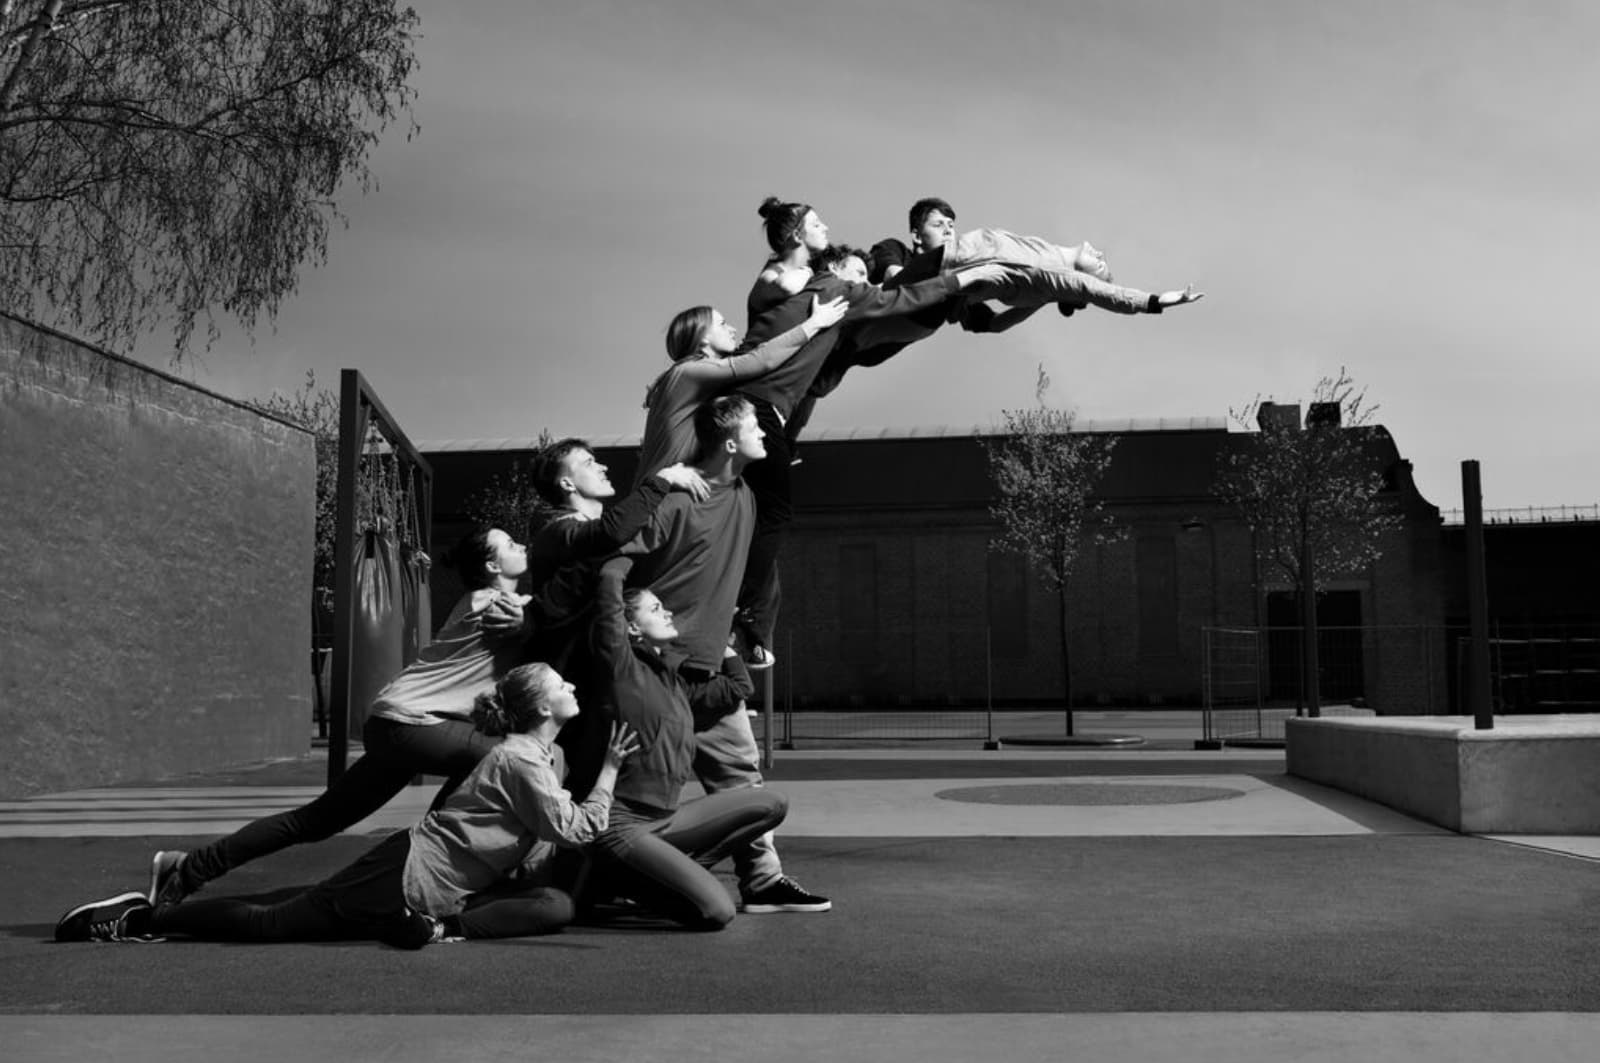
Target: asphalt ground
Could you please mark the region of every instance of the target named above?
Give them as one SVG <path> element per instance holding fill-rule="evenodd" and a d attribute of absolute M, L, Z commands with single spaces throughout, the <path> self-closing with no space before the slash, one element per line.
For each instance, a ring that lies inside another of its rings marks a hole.
<path fill-rule="evenodd" d="M 184 843 L 182 838 L 32 839 L 8 842 L 0 964 L 9 1010 L 48 1013 L 227 1014 L 457 1013 L 462 1014 L 684 1014 L 1206 1011 L 1600 1011 L 1600 871 L 1585 862 L 1472 838 L 1437 835 L 1327 838 L 786 838 L 780 844 L 787 866 L 837 897 L 837 910 L 822 916 L 742 917 L 720 934 L 687 934 L 641 918 L 572 928 L 555 937 L 434 947 L 413 955 L 362 942 L 263 946 L 186 942 L 150 946 L 58 945 L 49 940 L 55 919 L 69 903 L 141 887 L 150 850 Z M 372 844 L 369 838 L 343 837 L 270 857 L 214 885 L 230 894 L 271 897 L 337 869 Z"/>
<path fill-rule="evenodd" d="M 526 1058 L 601 1059 L 1425 1059 L 1470 1058 L 1591 1059 L 1600 1027 L 1600 862 L 1454 833 L 1283 775 L 1281 753 L 992 753 L 918 748 L 781 754 L 768 777 L 796 806 L 778 841 L 788 870 L 837 903 L 827 915 L 743 916 L 721 934 L 696 935 L 628 918 L 543 939 L 441 946 L 410 954 L 368 943 L 57 945 L 49 939 L 57 915 L 83 900 L 144 885 L 149 855 L 314 793 L 325 767 L 320 757 L 6 805 L 0 825 L 0 1031 L 8 1059 Z M 291 850 L 238 870 L 210 891 L 262 896 L 311 883 L 365 850 L 377 835 L 363 832 Z M 405 822 L 431 793 L 415 786 L 362 832 Z"/>

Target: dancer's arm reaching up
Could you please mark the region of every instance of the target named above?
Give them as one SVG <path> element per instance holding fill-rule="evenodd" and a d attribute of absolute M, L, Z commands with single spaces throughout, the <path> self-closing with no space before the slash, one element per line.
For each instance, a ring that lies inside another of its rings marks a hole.
<path fill-rule="evenodd" d="M 680 362 L 681 376 L 697 382 L 725 385 L 761 376 L 783 364 L 815 336 L 843 319 L 849 307 L 846 301 L 837 297 L 824 301 L 821 296 L 812 295 L 809 316 L 798 325 L 744 353 L 721 356 L 714 350 L 707 351 L 704 356 L 690 358 Z"/>

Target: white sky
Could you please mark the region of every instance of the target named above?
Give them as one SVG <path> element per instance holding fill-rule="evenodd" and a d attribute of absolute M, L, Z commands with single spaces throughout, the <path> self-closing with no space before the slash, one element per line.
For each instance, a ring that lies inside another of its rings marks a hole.
<path fill-rule="evenodd" d="M 744 295 L 765 254 L 755 207 L 767 195 L 813 203 L 839 240 L 861 244 L 904 233 L 906 207 L 925 194 L 951 200 L 961 228 L 991 225 L 1104 248 L 1120 281 L 1155 290 L 1195 282 L 1208 298 L 1157 318 L 1047 312 L 1000 338 L 946 331 L 880 368 L 858 371 L 818 409 L 814 427 L 991 424 L 1003 408 L 1029 405 L 1038 363 L 1054 378 L 1053 401 L 1089 418 L 1224 416 L 1258 394 L 1293 402 L 1343 365 L 1364 385 L 1432 503 L 1459 506 L 1459 461 L 1480 460 L 1487 507 L 1595 503 L 1599 372 L 1593 248 L 1600 244 L 1599 4 L 1436 0 L 1076 1 L 748 0 L 414 3 L 422 17 L 416 139 L 395 128 L 371 158 L 379 189 L 345 199 L 350 228 L 334 234 L 326 267 L 303 274 L 300 293 L 253 345 L 232 335 L 186 371 L 200 384 L 244 398 L 297 387 L 309 367 L 331 388 L 341 367 L 360 368 L 414 440 L 639 432 L 644 387 L 664 365 L 663 328 L 677 310 L 708 301 L 742 324 Z"/>

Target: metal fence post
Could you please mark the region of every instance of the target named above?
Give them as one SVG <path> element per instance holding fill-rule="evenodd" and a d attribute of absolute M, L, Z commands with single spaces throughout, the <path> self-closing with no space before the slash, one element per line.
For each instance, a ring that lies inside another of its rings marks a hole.
<path fill-rule="evenodd" d="M 993 700 L 992 625 L 985 623 L 985 662 L 986 684 L 985 702 L 986 706 L 986 738 L 983 748 L 989 751 L 1000 750 L 1000 744 L 995 738 Z"/>
<path fill-rule="evenodd" d="M 1493 707 L 1491 702 L 1486 580 L 1479 463 L 1474 460 L 1462 461 L 1463 502 L 1466 514 L 1467 583 L 1471 640 L 1469 645 L 1468 700 L 1477 730 L 1493 729 Z"/>
<path fill-rule="evenodd" d="M 762 750 L 762 768 L 771 770 L 774 762 L 774 684 L 773 673 L 777 665 L 762 670 L 763 727 Z"/>

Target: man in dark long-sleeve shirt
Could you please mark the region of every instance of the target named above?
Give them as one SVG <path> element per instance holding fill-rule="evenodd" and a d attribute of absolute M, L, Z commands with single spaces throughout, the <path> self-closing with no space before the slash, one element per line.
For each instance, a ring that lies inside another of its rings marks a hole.
<path fill-rule="evenodd" d="M 532 479 L 542 498 L 559 512 L 534 535 L 528 546 L 527 588 L 533 599 L 527 607 L 526 626 L 530 632 L 526 659 L 549 663 L 582 690 L 589 676 L 585 649 L 599 562 L 617 551 L 652 520 L 670 490 L 682 491 L 699 500 L 709 490 L 697 472 L 679 463 L 646 478 L 633 492 L 607 508 L 605 501 L 617 495 L 604 466 L 584 440 L 568 438 L 544 448 L 534 462 Z M 558 739 L 568 756 L 568 790 L 581 798 L 599 769 L 606 742 L 604 729 L 587 722 L 584 713 Z"/>

